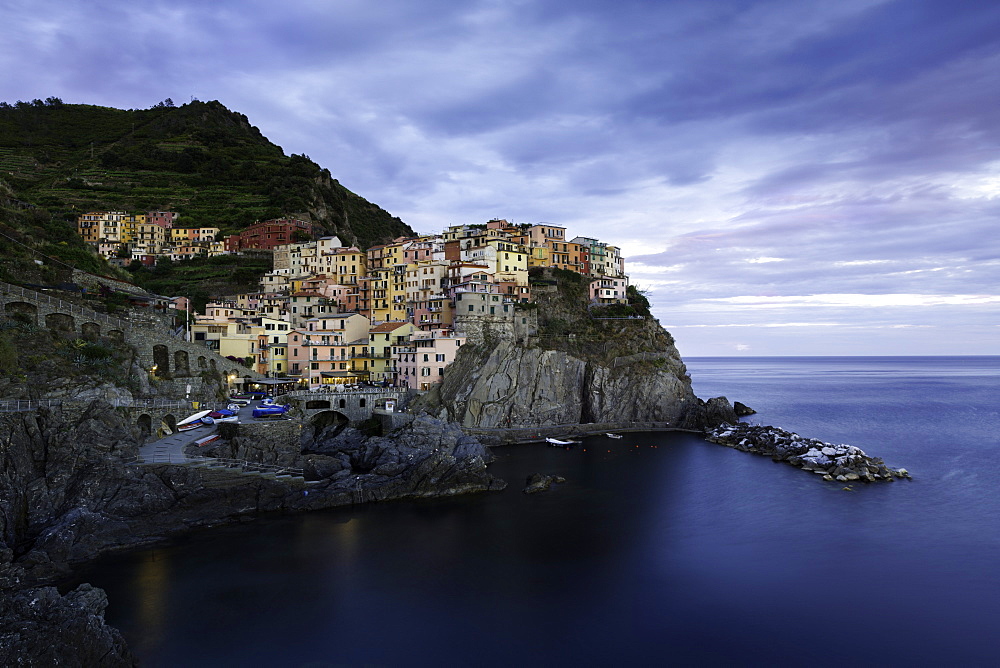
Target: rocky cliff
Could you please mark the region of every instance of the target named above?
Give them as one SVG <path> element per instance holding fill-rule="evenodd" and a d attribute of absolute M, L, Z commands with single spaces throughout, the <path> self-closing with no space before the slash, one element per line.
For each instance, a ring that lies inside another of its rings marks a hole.
<path fill-rule="evenodd" d="M 668 423 L 672 427 L 698 429 L 736 418 L 728 401 L 703 402 L 693 394 L 690 377 L 672 338 L 644 308 L 595 309 L 588 305 L 585 279 L 572 272 L 543 274 L 531 290 L 538 306 L 530 310 L 537 319 L 536 334 L 516 340 L 496 329 L 480 343 L 461 347 L 456 362 L 447 368 L 443 382 L 414 405 L 470 428 L 486 429 L 598 423 L 626 426 L 639 423 Z"/>

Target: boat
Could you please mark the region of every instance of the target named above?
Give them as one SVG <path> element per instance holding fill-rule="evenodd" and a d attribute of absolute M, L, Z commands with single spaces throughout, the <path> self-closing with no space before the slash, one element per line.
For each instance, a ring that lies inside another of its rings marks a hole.
<path fill-rule="evenodd" d="M 568 446 L 577 443 L 576 441 L 568 440 L 562 440 L 548 437 L 544 439 L 548 444 L 556 446 Z"/>
<path fill-rule="evenodd" d="M 253 418 L 278 417 L 284 415 L 289 410 L 289 406 L 274 404 L 272 405 L 263 405 L 253 409 L 252 414 Z"/>
<path fill-rule="evenodd" d="M 176 431 L 180 432 L 194 429 L 204 425 L 203 424 L 202 419 L 209 415 L 213 411 L 205 410 L 196 413 L 181 421 L 176 426 Z"/>
<path fill-rule="evenodd" d="M 606 433 L 605 435 L 610 438 L 615 439 L 619 439 L 623 438 L 621 434 L 610 433 Z"/>
<path fill-rule="evenodd" d="M 226 409 L 220 409 L 209 414 L 207 417 L 211 418 L 216 422 L 234 422 L 238 421 L 238 417 L 234 411 Z"/>
<path fill-rule="evenodd" d="M 194 441 L 194 445 L 200 448 L 219 439 L 221 435 L 217 434 L 213 434 L 200 438 Z"/>

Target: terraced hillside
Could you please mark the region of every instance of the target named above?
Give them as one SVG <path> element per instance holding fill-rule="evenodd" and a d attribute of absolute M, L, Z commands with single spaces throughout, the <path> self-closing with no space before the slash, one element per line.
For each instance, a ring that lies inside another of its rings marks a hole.
<path fill-rule="evenodd" d="M 342 240 L 366 247 L 412 231 L 399 219 L 342 186 L 335 178 L 305 155 L 286 156 L 281 148 L 268 141 L 244 115 L 229 110 L 220 103 L 195 101 L 178 107 L 163 102 L 146 110 L 122 110 L 86 105 L 73 105 L 53 99 L 0 104 L 0 177 L 18 199 L 49 211 L 56 220 L 71 221 L 82 212 L 93 210 L 170 210 L 180 213 L 179 226 L 218 226 L 225 232 L 235 232 L 255 221 L 294 213 L 312 220 L 321 233 L 338 234 Z"/>

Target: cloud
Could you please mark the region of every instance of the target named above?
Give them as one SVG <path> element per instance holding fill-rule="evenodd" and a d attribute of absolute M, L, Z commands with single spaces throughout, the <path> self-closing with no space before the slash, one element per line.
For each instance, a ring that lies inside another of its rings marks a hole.
<path fill-rule="evenodd" d="M 712 311 L 765 309 L 737 300 L 764 296 L 780 317 L 745 319 L 809 331 L 797 323 L 820 322 L 816 330 L 845 332 L 838 349 L 876 345 L 865 334 L 847 335 L 848 322 L 901 336 L 891 349 L 930 350 L 919 317 L 939 317 L 938 351 L 965 336 L 989 352 L 983 328 L 995 335 L 996 302 L 954 299 L 993 294 L 1000 281 L 1000 160 L 1000 126 L 995 119 L 1000 102 L 1000 5 L 929 0 L 757 1 L 539 0 L 324 2 L 305 0 L 94 2 L 9 0 L 0 31 L 0 100 L 60 97 L 67 101 L 141 109 L 162 100 L 215 99 L 244 114 L 287 153 L 307 153 L 352 189 L 424 231 L 501 216 L 521 222 L 550 221 L 621 245 L 634 283 L 650 289 L 657 316 L 706 333 L 721 325 Z M 776 349 L 762 338 L 711 342 L 727 352 L 745 344 L 761 355 Z M 787 328 L 760 326 L 784 348 L 808 344 L 781 337 Z"/>

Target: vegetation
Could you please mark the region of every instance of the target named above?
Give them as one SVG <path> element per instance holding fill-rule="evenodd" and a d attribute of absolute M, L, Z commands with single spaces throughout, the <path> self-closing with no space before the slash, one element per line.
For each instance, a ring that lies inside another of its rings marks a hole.
<path fill-rule="evenodd" d="M 167 210 L 179 212 L 178 224 L 186 227 L 215 226 L 230 234 L 256 221 L 293 214 L 311 219 L 321 234 L 338 234 L 343 241 L 366 247 L 413 231 L 400 220 L 347 189 L 306 155 L 285 156 L 281 148 L 269 142 L 245 116 L 227 109 L 220 103 L 195 101 L 176 108 L 168 99 L 146 110 L 121 110 L 95 106 L 64 104 L 56 98 L 0 105 L 0 170 L 16 198 L 48 211 L 43 217 L 64 229 L 63 241 L 72 236 L 77 215 L 92 210 L 120 210 L 132 212 Z"/>
<path fill-rule="evenodd" d="M 0 319 L 0 397 L 36 397 L 40 391 L 49 392 L 64 390 L 71 391 L 107 383 L 129 387 L 128 362 L 134 354 L 124 343 L 110 339 L 86 340 L 38 326 L 31 317 L 23 313 L 13 313 L 8 317 Z"/>
<path fill-rule="evenodd" d="M 575 272 L 561 269 L 533 269 L 529 272 L 537 310 L 538 334 L 534 341 L 539 347 L 550 350 L 561 350 L 582 359 L 607 364 L 617 357 L 642 352 L 661 352 L 673 344 L 672 338 L 650 317 L 645 297 L 633 289 L 628 290 L 629 304 L 591 305 L 589 298 L 589 278 Z"/>
<path fill-rule="evenodd" d="M 162 261 L 150 269 L 137 263 L 130 266 L 133 282 L 154 293 L 171 296 L 186 296 L 192 299 L 195 311 L 203 311 L 206 302 L 217 297 L 257 291 L 259 277 L 271 269 L 271 259 L 264 257 L 256 257 L 226 255 L 209 258 L 205 257 L 176 262 Z"/>

